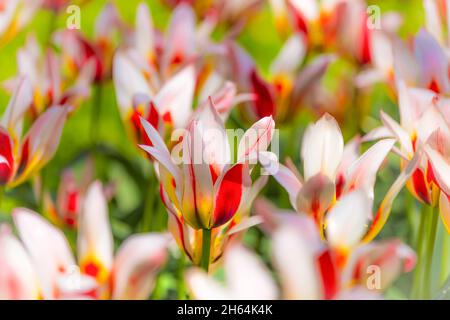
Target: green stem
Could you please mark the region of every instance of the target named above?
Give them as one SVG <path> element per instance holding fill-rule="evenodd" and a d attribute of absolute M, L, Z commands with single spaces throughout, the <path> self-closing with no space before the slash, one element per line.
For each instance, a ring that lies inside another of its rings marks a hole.
<path fill-rule="evenodd" d="M 178 278 L 177 287 L 178 299 L 181 300 L 185 300 L 186 298 L 186 290 L 184 277 L 185 261 L 185 256 L 182 252 L 179 257 L 178 262 L 177 270 Z"/>
<path fill-rule="evenodd" d="M 207 272 L 208 272 L 209 268 L 210 258 L 211 235 L 211 229 L 203 229 L 202 240 L 202 255 L 201 260 L 200 267 Z"/>
<path fill-rule="evenodd" d="M 448 275 L 448 270 L 449 264 L 448 266 L 449 254 L 449 249 L 450 249 L 449 245 L 450 239 L 449 235 L 446 230 L 445 228 L 443 231 L 443 239 L 442 248 L 441 263 L 440 284 L 444 284 L 447 279 Z"/>
<path fill-rule="evenodd" d="M 154 207 L 155 193 L 154 182 L 155 178 L 152 173 L 148 182 L 148 188 L 144 195 L 144 210 L 141 223 L 141 231 L 146 232 L 155 231 L 154 220 Z"/>
<path fill-rule="evenodd" d="M 4 193 L 4 187 L 2 186 L 0 186 L 0 209 L 3 203 Z"/>
<path fill-rule="evenodd" d="M 417 235 L 416 248 L 417 253 L 418 257 L 414 275 L 412 293 L 412 297 L 416 299 L 420 296 L 421 288 L 421 283 L 423 263 L 423 256 L 424 240 L 426 228 L 428 213 L 428 206 L 424 205 L 421 214 L 419 228 Z"/>
<path fill-rule="evenodd" d="M 432 209 L 430 224 L 429 235 L 426 253 L 427 257 L 425 268 L 425 278 L 424 289 L 425 287 L 424 296 L 427 300 L 431 297 L 432 279 L 433 279 L 432 274 L 432 264 L 435 244 L 437 231 L 438 222 L 439 214 Z"/>
<path fill-rule="evenodd" d="M 94 96 L 92 101 L 91 112 L 91 118 L 90 131 L 92 144 L 94 147 L 97 146 L 98 142 L 98 135 L 100 120 L 99 122 L 102 100 L 102 84 L 100 83 L 94 87 Z"/>

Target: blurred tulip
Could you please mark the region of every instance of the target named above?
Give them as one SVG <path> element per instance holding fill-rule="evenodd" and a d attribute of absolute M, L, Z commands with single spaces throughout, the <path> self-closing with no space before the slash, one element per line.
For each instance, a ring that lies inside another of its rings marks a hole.
<path fill-rule="evenodd" d="M 122 36 L 126 31 L 126 27 L 120 17 L 116 7 L 111 3 L 107 3 L 97 17 L 95 25 L 94 36 L 92 40 L 86 38 L 79 30 L 73 29 L 66 29 L 56 32 L 53 36 L 54 43 L 62 50 L 63 64 L 66 66 L 70 73 L 74 74 L 74 78 L 78 75 L 83 73 L 85 69 L 90 68 L 93 73 L 94 81 L 98 83 L 111 77 L 112 61 L 115 49 L 114 36 L 118 33 Z"/>
<path fill-rule="evenodd" d="M 78 267 L 73 256 L 68 243 L 63 233 L 37 214 L 29 210 L 21 208 L 13 211 L 13 217 L 21 239 L 30 256 L 32 265 L 37 274 L 39 281 L 39 291 L 43 299 L 78 299 L 82 298 L 141 299 L 147 298 L 153 288 L 154 278 L 158 269 L 165 263 L 167 246 L 169 242 L 166 234 L 145 234 L 133 236 L 126 240 L 118 250 L 117 254 L 113 258 L 113 243 L 111 227 L 108 221 L 108 213 L 107 204 L 100 183 L 95 182 L 88 189 L 83 210 L 80 216 L 78 242 Z M 11 288 L 7 288 L 5 294 L 11 294 Z M 15 261 L 9 258 L 6 265 Z"/>
<path fill-rule="evenodd" d="M 42 114 L 32 125 L 25 136 L 21 136 L 23 115 L 31 105 L 32 98 L 31 87 L 30 83 L 27 78 L 22 78 L 8 105 L 1 122 L 0 131 L 0 138 L 1 142 L 0 151 L 0 183 L 12 187 L 22 183 L 36 173 L 52 158 L 56 151 L 60 139 L 67 115 L 68 107 L 55 105 Z"/>
<path fill-rule="evenodd" d="M 295 119 L 295 116 L 308 98 L 319 84 L 333 58 L 331 55 L 322 55 L 317 57 L 309 64 L 304 67 L 300 68 L 306 55 L 307 49 L 303 37 L 294 34 L 285 43 L 275 59 L 271 62 L 269 80 L 264 79 L 250 55 L 235 43 L 224 44 L 227 52 L 225 55 L 227 67 L 227 77 L 234 79 L 241 91 L 252 93 L 254 97 L 246 109 L 248 117 L 253 120 L 272 115 L 279 122 Z"/>
<path fill-rule="evenodd" d="M 80 105 L 81 101 L 85 100 L 90 94 L 90 86 L 93 80 L 94 75 L 93 64 L 89 64 L 84 67 L 77 76 L 73 78 L 67 77 L 61 72 L 61 58 L 53 50 L 49 49 L 43 54 L 35 36 L 28 36 L 24 47 L 17 52 L 18 76 L 4 82 L 4 86 L 10 91 L 14 91 L 20 81 L 23 77 L 27 77 L 30 81 L 33 93 L 33 101 L 31 110 L 33 119 L 40 115 L 47 109 L 53 105 L 71 105 L 72 108 Z"/>
<path fill-rule="evenodd" d="M 195 299 L 257 299 L 261 300 L 282 298 L 287 299 L 380 299 L 382 294 L 401 273 L 411 271 L 415 264 L 415 254 L 409 247 L 397 240 L 358 246 L 349 255 L 349 259 L 342 261 L 340 254 L 333 246 L 322 243 L 312 220 L 308 217 L 291 214 L 284 214 L 292 217 L 280 217 L 281 222 L 272 235 L 272 253 L 274 265 L 281 283 L 281 290 L 277 289 L 276 283 L 271 277 L 271 273 L 254 254 L 238 245 L 233 246 L 225 253 L 224 262 L 226 280 L 226 286 L 222 286 L 202 271 L 197 269 L 188 270 L 186 277 L 189 289 Z M 376 266 L 380 281 L 371 281 L 372 270 Z"/>
<path fill-rule="evenodd" d="M 2 46 L 14 38 L 19 31 L 30 21 L 41 4 L 41 0 L 0 0 L 0 47 Z"/>
<path fill-rule="evenodd" d="M 78 218 L 82 211 L 84 205 L 86 193 L 90 184 L 94 181 L 94 168 L 92 159 L 88 159 L 85 164 L 80 175 L 78 176 L 73 168 L 65 169 L 62 174 L 56 196 L 56 201 L 54 202 L 50 194 L 45 192 L 44 199 L 44 203 L 45 213 L 48 217 L 50 221 L 59 227 L 65 227 L 73 229 L 78 229 Z M 106 185 L 103 191 L 108 201 L 114 195 L 114 185 L 110 184 L 111 185 Z"/>

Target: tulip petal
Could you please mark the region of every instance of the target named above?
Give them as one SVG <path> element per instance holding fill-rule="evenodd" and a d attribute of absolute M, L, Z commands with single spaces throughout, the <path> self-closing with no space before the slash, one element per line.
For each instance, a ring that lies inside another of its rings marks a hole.
<path fill-rule="evenodd" d="M 395 198 L 418 167 L 420 160 L 422 156 L 422 152 L 419 148 L 416 152 L 414 156 L 392 185 L 385 196 L 381 203 L 379 207 L 372 223 L 367 233 L 364 237 L 363 242 L 367 243 L 371 241 L 376 237 L 383 227 L 389 217 L 391 210 L 393 202 Z"/>
<path fill-rule="evenodd" d="M 275 154 L 268 152 L 261 152 L 259 155 L 259 159 L 261 164 L 266 171 L 275 178 L 278 183 L 288 192 L 290 201 L 294 209 L 297 209 L 297 201 L 296 203 L 297 196 L 300 191 L 302 184 L 295 174 L 287 167 L 279 163 L 277 158 Z"/>
<path fill-rule="evenodd" d="M 255 123 L 246 131 L 244 135 L 239 142 L 238 151 L 238 162 L 242 161 L 246 158 L 252 158 L 256 156 L 261 152 L 266 151 L 274 135 L 275 123 L 271 116 L 260 119 L 260 120 Z"/>
<path fill-rule="evenodd" d="M 370 198 L 373 199 L 373 191 L 377 173 L 381 165 L 394 145 L 395 141 L 394 139 L 386 139 L 378 142 L 369 149 L 348 169 L 346 180 L 346 185 L 344 189 L 344 193 L 349 192 L 350 190 L 362 188 L 367 191 Z"/>
<path fill-rule="evenodd" d="M 38 299 L 38 284 L 36 274 L 29 256 L 20 242 L 10 232 L 5 225 L 0 225 L 0 300 L 23 300 Z"/>
<path fill-rule="evenodd" d="M 14 169 L 13 147 L 11 139 L 8 133 L 4 129 L 0 127 L 0 185 L 4 185 L 9 182 L 12 176 Z"/>
<path fill-rule="evenodd" d="M 113 78 L 117 102 L 120 108 L 122 116 L 126 117 L 132 106 L 133 95 L 142 94 L 152 97 L 153 96 L 152 91 L 147 81 L 144 76 L 130 58 L 126 51 L 119 51 L 114 55 L 113 66 Z"/>
<path fill-rule="evenodd" d="M 306 45 L 304 37 L 297 35 L 292 35 L 286 42 L 283 46 L 278 55 L 272 63 L 270 69 L 271 74 L 289 74 L 294 73 L 298 66 L 302 63 L 306 53 Z"/>
<path fill-rule="evenodd" d="M 330 245 L 339 250 L 347 250 L 353 248 L 359 244 L 367 229 L 367 221 L 371 210 L 372 202 L 364 191 L 358 190 L 350 193 L 342 197 L 326 216 L 326 231 L 327 239 Z"/>
<path fill-rule="evenodd" d="M 276 269 L 279 273 L 282 286 L 284 299 L 318 299 L 322 296 L 320 281 L 319 283 L 318 269 L 313 254 L 309 245 L 296 230 L 288 226 L 283 226 L 278 229 L 273 236 L 273 250 L 274 264 Z"/>
<path fill-rule="evenodd" d="M 82 272 L 96 278 L 100 283 L 104 283 L 108 278 L 113 262 L 113 238 L 109 219 L 107 202 L 100 182 L 97 181 L 89 186 L 86 195 L 83 209 L 80 214 L 78 219 L 79 227 L 79 231 L 77 244 L 78 252 L 78 260 Z"/>
<path fill-rule="evenodd" d="M 450 200 L 448 196 L 443 192 L 440 193 L 439 204 L 439 209 L 441 218 L 444 225 L 448 233 L 450 233 Z"/>
<path fill-rule="evenodd" d="M 334 181 L 337 170 L 342 159 L 344 144 L 341 131 L 335 119 L 330 114 L 325 114 L 321 119 L 307 128 L 304 134 L 301 153 L 304 165 L 304 173 L 305 181 L 319 173 L 327 176 L 333 181 Z"/>
<path fill-rule="evenodd" d="M 250 178 L 248 175 L 248 166 L 243 164 L 236 164 L 226 171 L 218 180 L 215 187 L 217 188 L 215 199 L 213 218 L 213 226 L 216 227 L 223 225 L 227 222 L 236 214 L 241 202 L 242 194 L 243 196 L 244 185 Z"/>
<path fill-rule="evenodd" d="M 191 268 L 186 272 L 185 277 L 186 281 L 189 291 L 196 300 L 229 300 L 234 298 L 228 291 L 215 280 L 207 275 L 204 271 L 196 268 Z"/>
<path fill-rule="evenodd" d="M 161 89 L 154 98 L 154 102 L 159 112 L 163 118 L 170 118 L 176 128 L 184 128 L 187 124 L 192 111 L 195 83 L 195 70 L 193 65 L 189 65 L 170 78 Z"/>
<path fill-rule="evenodd" d="M 260 261 L 256 255 L 245 248 L 236 244 L 227 250 L 224 259 L 224 266 L 229 289 L 233 294 L 233 299 L 252 300 L 272 300 L 277 298 L 278 294 L 278 290 L 267 267 Z"/>
<path fill-rule="evenodd" d="M 115 260 L 112 278 L 113 288 L 112 299 L 140 300 L 148 298 L 155 284 L 155 277 L 158 271 L 166 261 L 169 239 L 167 234 L 145 234 L 143 235 L 135 235 L 127 239 L 118 250 Z"/>
<path fill-rule="evenodd" d="M 37 273 L 42 294 L 45 299 L 53 299 L 57 298 L 57 283 L 58 277 L 66 272 L 71 266 L 75 265 L 75 261 L 73 257 L 68 243 L 63 233 L 52 225 L 47 222 L 44 218 L 33 212 L 27 209 L 20 208 L 13 211 L 13 218 L 19 234 L 30 256 Z"/>

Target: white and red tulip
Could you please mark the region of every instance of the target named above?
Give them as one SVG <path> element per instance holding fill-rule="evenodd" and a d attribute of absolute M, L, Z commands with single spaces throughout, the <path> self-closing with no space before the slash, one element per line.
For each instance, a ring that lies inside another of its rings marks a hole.
<path fill-rule="evenodd" d="M 80 217 L 77 248 L 78 264 L 63 233 L 39 215 L 29 210 L 20 208 L 13 211 L 13 218 L 25 250 L 19 255 L 8 255 L 10 251 L 21 247 L 21 243 L 3 231 L 0 237 L 0 245 L 5 246 L 0 255 L 0 268 L 8 268 L 2 275 L 6 277 L 6 283 L 15 283 L 15 286 L 0 286 L 0 296 L 10 296 L 19 293 L 22 297 L 37 298 L 36 290 L 42 299 L 146 299 L 153 288 L 156 271 L 165 263 L 169 239 L 166 234 L 148 234 L 134 235 L 125 241 L 114 256 L 113 251 L 113 241 L 106 200 L 100 182 L 95 182 L 90 187 L 87 193 L 84 207 Z M 17 258 L 23 259 L 20 267 L 25 272 L 18 274 L 11 268 L 18 263 Z M 38 291 L 32 281 L 25 283 L 24 280 L 31 280 L 37 275 Z"/>

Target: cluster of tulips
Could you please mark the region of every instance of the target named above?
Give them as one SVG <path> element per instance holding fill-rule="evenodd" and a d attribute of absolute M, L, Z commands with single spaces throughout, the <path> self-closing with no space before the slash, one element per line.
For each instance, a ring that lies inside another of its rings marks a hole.
<path fill-rule="evenodd" d="M 440 0 L 419 0 L 425 23 L 415 34 L 402 35 L 403 16 L 396 12 L 383 12 L 361 0 L 172 0 L 136 3 L 134 24 L 123 18 L 117 4 L 106 2 L 96 18 L 92 34 L 53 23 L 45 43 L 28 29 L 35 16 L 45 12 L 57 21 L 71 4 L 88 11 L 92 1 L 40 0 L 0 0 L 0 58 L 3 50 L 25 33 L 16 58 L 17 74 L 0 83 L 9 97 L 0 120 L 0 299 L 126 299 L 173 298 L 174 294 L 160 294 L 163 274 L 174 281 L 178 299 L 381 299 L 388 296 L 400 275 L 409 280 L 404 298 L 433 299 L 448 287 L 450 242 L 446 233 L 450 231 L 450 50 L 450 1 Z M 141 191 L 143 204 L 138 207 L 135 224 L 117 214 L 121 178 L 109 180 L 99 173 L 99 158 L 122 162 L 137 182 L 137 191 L 124 188 L 125 199 Z M 110 133 L 133 148 L 125 155 L 106 147 L 98 128 L 105 110 L 117 107 L 103 103 L 105 95 L 114 96 L 125 135 Z M 270 29 L 283 43 L 266 66 L 252 55 L 258 40 L 246 46 L 244 40 L 264 22 Z M 89 146 L 73 162 L 82 163 L 82 172 L 69 164 L 63 170 L 51 171 L 56 153 L 77 154 L 63 137 L 66 130 L 90 131 Z M 381 92 L 392 107 L 373 113 L 374 92 Z M 154 22 L 155 9 L 171 12 L 164 29 Z M 82 109 L 89 109 L 90 123 L 70 126 Z M 395 222 L 390 216 L 401 197 L 406 203 Z M 410 238 L 397 234 L 399 219 L 410 232 Z M 390 233 L 379 235 L 389 223 L 395 227 Z"/>

